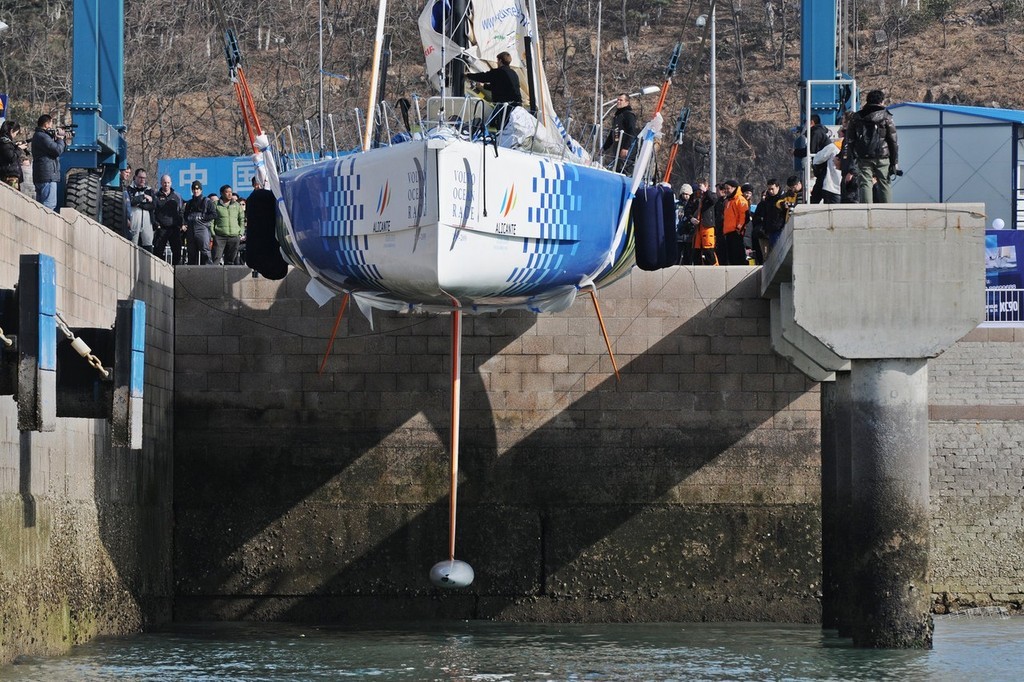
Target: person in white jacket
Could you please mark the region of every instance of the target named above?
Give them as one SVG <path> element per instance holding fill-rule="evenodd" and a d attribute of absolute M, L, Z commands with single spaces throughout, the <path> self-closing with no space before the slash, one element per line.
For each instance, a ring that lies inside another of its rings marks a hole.
<path fill-rule="evenodd" d="M 822 189 L 822 203 L 829 204 L 837 204 L 841 202 L 841 187 L 842 175 L 840 169 L 840 155 L 845 134 L 840 130 L 838 139 L 830 143 L 813 155 L 812 164 L 826 164 L 826 173 L 823 180 Z"/>

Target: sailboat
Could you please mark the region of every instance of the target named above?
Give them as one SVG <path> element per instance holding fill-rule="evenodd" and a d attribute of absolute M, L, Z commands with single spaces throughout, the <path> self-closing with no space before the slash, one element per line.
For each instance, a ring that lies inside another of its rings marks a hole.
<path fill-rule="evenodd" d="M 650 156 L 657 131 L 652 124 L 644 130 L 633 177 L 594 165 L 585 150 L 568 133 L 554 110 L 539 54 L 524 60 L 530 40 L 536 44 L 535 11 L 522 0 L 471 0 L 469 42 L 461 47 L 443 32 L 448 2 L 427 2 L 419 21 L 429 75 L 443 93 L 428 99 L 405 141 L 374 147 L 367 143 L 361 152 L 277 173 L 277 163 L 265 139 L 263 165 L 278 202 L 279 240 L 287 260 L 311 276 L 310 294 L 320 301 L 336 293 L 350 293 L 362 309 L 488 312 L 516 307 L 544 313 L 566 309 L 582 289 L 601 286 L 625 274 L 633 266 L 628 209 Z M 447 97 L 438 75 L 455 59 L 475 70 L 488 70 L 503 50 L 511 54 L 532 106 L 517 107 L 504 131 L 495 131 L 494 106 L 480 97 Z M 368 120 L 364 137 L 369 141 L 372 126 Z"/>
<path fill-rule="evenodd" d="M 280 171 L 269 136 L 260 129 L 254 106 L 229 37 L 228 58 L 254 150 L 257 171 L 273 195 L 270 208 L 283 258 L 309 275 L 308 293 L 322 304 L 338 293 L 350 297 L 371 320 L 374 309 L 451 313 L 452 325 L 449 557 L 432 568 L 430 580 L 440 587 L 467 587 L 474 579 L 470 565 L 455 559 L 455 526 L 458 471 L 462 314 L 512 309 L 551 312 L 567 309 L 582 290 L 590 294 L 600 320 L 595 289 L 627 274 L 635 262 L 630 207 L 644 179 L 661 123 L 660 113 L 641 131 L 632 176 L 616 173 L 592 162 L 583 147 L 570 136 L 554 111 L 540 58 L 529 49 L 536 42 L 536 0 L 473 0 L 464 4 L 470 25 L 465 43 L 451 40 L 446 27 L 450 17 L 448 0 L 431 0 L 419 18 L 427 69 L 441 93 L 427 100 L 425 116 L 417 105 L 416 123 L 400 141 L 371 146 L 372 118 L 366 123 L 361 152 Z M 531 106 L 514 108 L 507 124 L 490 103 L 475 96 L 448 96 L 444 73 L 454 59 L 480 72 L 494 66 L 501 52 L 511 53 Z M 373 64 L 378 65 L 386 4 L 380 1 Z M 255 209 L 260 202 L 255 191 L 249 202 L 250 250 L 254 223 L 265 221 Z M 367 111 L 375 112 L 378 71 L 374 68 Z"/>

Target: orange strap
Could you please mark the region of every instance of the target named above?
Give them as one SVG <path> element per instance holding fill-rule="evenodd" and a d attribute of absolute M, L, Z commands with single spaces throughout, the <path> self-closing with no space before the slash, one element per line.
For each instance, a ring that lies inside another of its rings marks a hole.
<path fill-rule="evenodd" d="M 670 183 L 670 179 L 672 174 L 675 158 L 676 158 L 679 145 L 673 144 L 671 148 L 663 180 L 664 183 Z"/>
<path fill-rule="evenodd" d="M 242 68 L 238 66 L 236 70 L 237 78 L 235 82 L 235 88 L 249 140 L 254 152 L 260 151 L 256 148 L 256 137 L 262 133 L 262 128 L 258 116 L 255 103 Z"/>
<path fill-rule="evenodd" d="M 349 294 L 346 293 L 343 298 L 335 321 L 327 347 L 317 374 L 322 374 L 326 365 L 327 361 L 332 349 L 335 338 L 349 299 Z"/>
<path fill-rule="evenodd" d="M 663 83 L 659 100 L 656 106 L 654 111 L 654 115 L 658 114 L 664 106 L 667 97 L 667 93 L 671 84 L 671 79 L 666 78 Z"/>

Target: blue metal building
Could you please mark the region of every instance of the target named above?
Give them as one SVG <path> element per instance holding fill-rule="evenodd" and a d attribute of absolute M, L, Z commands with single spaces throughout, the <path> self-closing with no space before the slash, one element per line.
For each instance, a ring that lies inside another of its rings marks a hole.
<path fill-rule="evenodd" d="M 899 163 L 904 175 L 893 184 L 893 201 L 898 202 L 985 202 L 987 211 L 987 222 L 990 227 L 995 219 L 1002 219 L 1006 228 L 1024 229 L 1024 111 L 979 107 L 907 102 L 890 106 L 897 127 L 899 146 Z"/>

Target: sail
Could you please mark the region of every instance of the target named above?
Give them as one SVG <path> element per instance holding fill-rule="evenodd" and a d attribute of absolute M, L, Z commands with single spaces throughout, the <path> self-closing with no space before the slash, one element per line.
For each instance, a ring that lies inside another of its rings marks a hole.
<path fill-rule="evenodd" d="M 489 62 L 497 62 L 497 55 L 503 52 L 509 52 L 512 57 L 512 67 L 525 70 L 523 39 L 531 34 L 529 13 L 521 0 L 473 0 L 472 34 L 470 38 L 476 49 L 480 58 Z"/>
<path fill-rule="evenodd" d="M 429 0 L 419 18 L 419 26 L 429 80 L 435 88 L 440 89 L 440 75 L 445 65 L 461 55 L 471 72 L 481 72 L 497 66 L 497 55 L 507 51 L 512 57 L 511 65 L 519 75 L 524 103 L 528 101 L 528 84 L 525 60 L 525 39 L 530 36 L 534 46 L 533 55 L 536 84 L 536 107 L 540 130 L 537 122 L 522 122 L 523 130 L 530 130 L 528 147 L 550 154 L 566 154 L 584 162 L 589 162 L 589 154 L 571 137 L 554 109 L 539 52 L 539 41 L 525 0 L 468 0 L 467 7 L 470 28 L 467 48 L 461 48 L 444 34 L 450 34 L 453 20 L 451 0 Z"/>
<path fill-rule="evenodd" d="M 529 12 L 525 8 L 523 0 L 473 0 L 466 3 L 469 16 L 469 44 L 464 50 L 445 35 L 451 35 L 452 24 L 458 19 L 452 13 L 452 0 L 429 0 L 420 15 L 418 22 L 428 75 L 435 88 L 439 88 L 439 75 L 443 67 L 461 55 L 472 71 L 482 71 L 497 63 L 497 54 L 508 51 L 512 57 L 512 67 L 526 70 L 523 58 L 523 38 L 530 34 Z"/>

